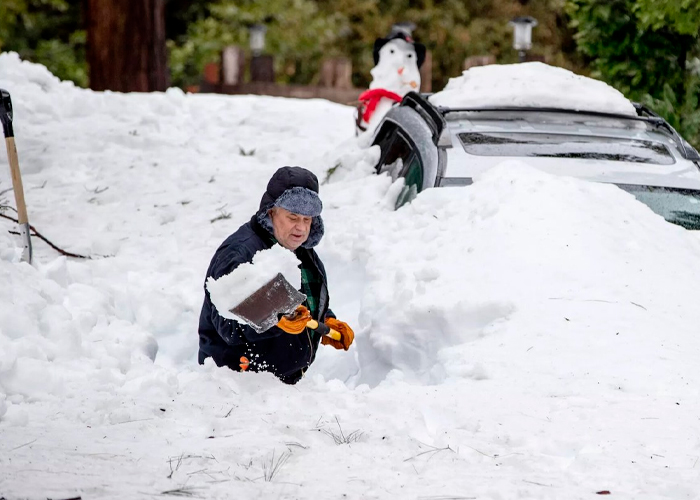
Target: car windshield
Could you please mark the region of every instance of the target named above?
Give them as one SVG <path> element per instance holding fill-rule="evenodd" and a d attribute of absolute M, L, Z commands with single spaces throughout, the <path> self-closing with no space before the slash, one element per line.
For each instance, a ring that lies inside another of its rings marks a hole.
<path fill-rule="evenodd" d="M 615 185 L 633 195 L 639 201 L 649 207 L 652 211 L 661 216 L 667 221 L 690 230 L 700 230 L 700 190 L 696 190 L 675 188 L 640 185 L 617 184 Z M 468 186 L 473 184 L 473 179 L 468 177 L 447 177 L 441 179 L 440 186 L 445 187 Z"/>
<path fill-rule="evenodd" d="M 492 132 L 467 132 L 457 134 L 466 152 L 473 155 L 482 156 L 539 157 L 568 158 L 602 160 L 667 165 L 674 164 L 675 160 L 666 146 L 658 142 L 644 140 L 623 138 L 550 133 Z"/>
<path fill-rule="evenodd" d="M 622 184 L 617 186 L 631 194 L 641 202 L 647 205 L 650 209 L 670 222 L 681 226 L 687 229 L 696 230 L 700 229 L 700 191 L 674 188 Z"/>

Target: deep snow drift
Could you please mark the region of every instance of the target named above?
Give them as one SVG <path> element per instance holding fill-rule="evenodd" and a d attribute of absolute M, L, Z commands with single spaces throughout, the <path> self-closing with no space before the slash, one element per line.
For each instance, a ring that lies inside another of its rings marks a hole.
<path fill-rule="evenodd" d="M 35 238 L 36 266 L 18 263 L 13 224 L 3 218 L 0 247 L 0 495 L 8 498 L 149 498 L 163 493 L 208 498 L 355 498 L 586 498 L 607 489 L 617 498 L 700 498 L 699 308 L 700 246 L 697 235 L 669 224 L 618 188 L 551 176 L 519 164 L 503 164 L 481 176 L 470 188 L 431 189 L 398 211 L 391 210 L 401 184 L 370 174 L 377 149 L 360 150 L 353 138 L 353 109 L 316 100 L 188 95 L 176 90 L 150 95 L 95 94 L 58 81 L 42 67 L 20 62 L 14 54 L 0 54 L 0 87 L 10 90 L 16 110 L 15 128 L 31 223 L 65 250 L 93 255 L 93 260 L 65 259 Z M 196 365 L 197 325 L 206 268 L 218 244 L 254 213 L 271 173 L 284 164 L 306 165 L 328 182 L 321 187 L 326 235 L 318 250 L 329 272 L 332 309 L 358 333 L 348 353 L 325 347 L 304 380 L 290 388 L 269 376 Z M 0 193 L 9 186 L 9 169 L 0 161 Z"/>

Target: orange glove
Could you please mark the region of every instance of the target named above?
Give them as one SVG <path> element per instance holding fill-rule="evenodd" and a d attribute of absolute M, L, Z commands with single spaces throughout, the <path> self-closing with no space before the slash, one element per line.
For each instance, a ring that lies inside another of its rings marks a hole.
<path fill-rule="evenodd" d="M 244 356 L 241 356 L 239 360 L 240 362 L 239 366 L 241 370 L 242 371 L 246 371 L 249 367 L 250 363 L 248 358 Z"/>
<path fill-rule="evenodd" d="M 354 340 L 354 333 L 348 324 L 331 317 L 326 317 L 325 323 L 327 326 L 337 331 L 341 334 L 341 340 L 335 340 L 327 336 L 323 336 L 321 339 L 322 344 L 326 345 L 330 345 L 337 349 L 343 349 L 347 351 Z"/>
<path fill-rule="evenodd" d="M 304 306 L 300 305 L 291 316 L 282 316 L 282 317 L 277 324 L 277 326 L 286 332 L 292 334 L 301 334 L 305 329 L 307 324 L 312 318 L 308 309 Z"/>

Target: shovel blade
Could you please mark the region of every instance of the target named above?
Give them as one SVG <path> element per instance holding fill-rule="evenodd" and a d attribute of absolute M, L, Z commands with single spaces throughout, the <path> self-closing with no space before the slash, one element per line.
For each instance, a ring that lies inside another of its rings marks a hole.
<path fill-rule="evenodd" d="M 306 295 L 299 292 L 286 280 L 282 274 L 278 273 L 274 278 L 260 288 L 239 304 L 229 311 L 245 321 L 259 334 L 277 324 L 279 314 L 288 314 L 294 311 L 306 299 Z"/>
<path fill-rule="evenodd" d="M 23 243 L 23 247 L 21 257 L 21 261 L 27 262 L 32 265 L 33 255 L 32 246 L 30 236 L 30 231 L 29 222 L 24 224 L 20 225 L 20 233 Z"/>

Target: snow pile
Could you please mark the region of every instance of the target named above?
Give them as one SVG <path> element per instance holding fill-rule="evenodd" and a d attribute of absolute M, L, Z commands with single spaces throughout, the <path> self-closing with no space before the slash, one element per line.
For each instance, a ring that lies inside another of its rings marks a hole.
<path fill-rule="evenodd" d="M 365 235 L 368 283 L 362 301 L 361 325 L 368 339 L 360 353 L 360 381 L 376 384 L 391 370 L 400 370 L 404 377 L 434 384 L 451 377 L 485 377 L 484 372 L 498 372 L 509 359 L 496 353 L 484 359 L 468 353 L 475 348 L 450 350 L 453 346 L 486 342 L 493 336 L 518 345 L 546 337 L 553 363 L 584 351 L 587 345 L 614 340 L 618 345 L 596 355 L 599 365 L 606 357 L 611 363 L 596 374 L 610 376 L 610 371 L 637 372 L 635 385 L 640 387 L 659 377 L 657 362 L 672 353 L 654 348 L 665 341 L 685 339 L 696 353 L 700 345 L 692 333 L 700 318 L 700 311 L 693 304 L 700 290 L 700 245 L 690 232 L 669 224 L 625 192 L 613 186 L 551 176 L 519 162 L 509 162 L 487 172 L 470 187 L 427 190 L 410 205 L 387 217 L 382 226 Z M 629 357 L 627 349 L 632 349 L 645 359 L 644 369 L 638 368 L 638 359 Z M 581 350 L 566 354 L 572 342 L 580 343 Z M 569 359 L 569 370 L 576 370 L 576 363 Z"/>
<path fill-rule="evenodd" d="M 490 65 L 471 68 L 463 72 L 462 76 L 450 79 L 445 88 L 431 96 L 430 100 L 434 105 L 455 108 L 512 107 L 541 107 L 617 113 L 637 116 L 634 106 L 618 91 L 603 82 L 575 74 L 565 69 L 538 62 L 531 62 L 508 65 Z"/>
<path fill-rule="evenodd" d="M 73 268 L 77 273 L 85 273 L 85 266 L 68 264 L 63 257 L 37 269 L 25 264 L 11 264 L 0 260 L 0 303 L 4 304 L 0 312 L 0 350 L 3 354 L 0 364 L 0 391 L 16 403 L 58 397 L 72 398 L 86 389 L 86 376 L 93 386 L 112 387 L 124 385 L 134 373 L 147 374 L 157 353 L 157 345 L 151 334 L 124 319 L 127 311 L 118 304 L 116 294 L 103 284 L 97 287 L 88 280 L 76 283 L 71 276 Z"/>
<path fill-rule="evenodd" d="M 297 290 L 301 288 L 301 272 L 299 268 L 299 261 L 294 253 L 279 245 L 274 245 L 272 248 L 260 251 L 253 257 L 252 263 L 245 263 L 238 266 L 234 271 L 215 280 L 211 277 L 207 279 L 206 287 L 210 294 L 212 302 L 222 317 L 235 320 L 243 321 L 230 311 L 232 309 L 281 273 L 289 283 Z"/>
<path fill-rule="evenodd" d="M 66 82 L 62 81 L 51 73 L 46 67 L 21 60 L 17 53 L 11 52 L 9 53 L 0 53 L 0 73 L 4 82 L 21 81 L 24 83 L 24 93 L 39 97 L 42 92 L 47 99 L 52 94 L 59 94 L 76 88 L 72 82 Z"/>
<path fill-rule="evenodd" d="M 368 136 L 364 135 L 361 139 L 352 139 L 339 146 L 337 151 L 334 151 L 332 155 L 328 155 L 326 161 L 334 163 L 332 167 L 328 169 L 325 180 L 328 183 L 344 183 L 356 180 L 364 180 L 375 172 L 375 166 L 379 160 L 381 154 L 381 150 L 379 146 L 372 146 L 368 144 L 360 146 L 361 141 Z"/>

